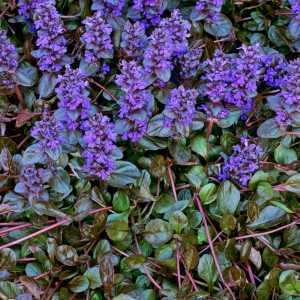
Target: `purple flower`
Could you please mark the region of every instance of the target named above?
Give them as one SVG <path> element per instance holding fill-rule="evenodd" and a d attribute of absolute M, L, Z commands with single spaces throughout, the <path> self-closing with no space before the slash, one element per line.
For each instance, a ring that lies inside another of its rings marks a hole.
<path fill-rule="evenodd" d="M 62 112 L 62 117 L 60 121 L 66 126 L 67 130 L 73 131 L 77 129 L 79 125 L 79 121 L 88 117 L 89 112 L 91 105 L 88 95 L 89 95 L 88 89 L 88 83 L 83 73 L 78 69 L 71 69 L 70 66 L 67 66 L 64 75 L 58 75 L 58 84 L 55 91 L 59 100 L 58 106 Z"/>
<path fill-rule="evenodd" d="M 49 197 L 44 185 L 48 182 L 52 175 L 50 171 L 46 169 L 41 168 L 37 168 L 33 165 L 28 165 L 22 168 L 19 181 L 16 185 L 14 191 L 20 194 L 29 200 L 30 202 L 35 201 L 47 201 Z"/>
<path fill-rule="evenodd" d="M 103 16 L 107 17 L 108 16 L 117 17 L 121 16 L 126 2 L 125 0 L 93 0 L 92 9 L 93 10 L 99 11 L 102 15 Z"/>
<path fill-rule="evenodd" d="M 200 60 L 203 53 L 202 49 L 198 47 L 199 48 L 194 48 L 189 50 L 179 59 L 180 69 L 180 74 L 182 78 L 186 79 L 194 77 L 199 70 L 201 66 L 200 64 Z"/>
<path fill-rule="evenodd" d="M 183 19 L 179 10 L 175 9 L 172 13 L 170 18 L 166 18 L 161 21 L 159 25 L 171 38 L 172 40 L 172 44 L 173 56 L 180 56 L 188 51 L 188 42 L 187 38 L 190 36 L 189 32 L 191 28 L 191 26 L 189 22 Z"/>
<path fill-rule="evenodd" d="M 14 88 L 15 84 L 15 78 L 14 80 L 16 70 L 18 65 L 18 56 L 17 51 L 15 45 L 11 43 L 7 36 L 6 32 L 2 30 L 0 30 L 0 88 L 2 87 L 10 89 L 10 88 Z"/>
<path fill-rule="evenodd" d="M 224 1 L 222 0 L 198 0 L 196 4 L 195 9 L 200 16 L 201 16 L 200 19 L 205 19 L 208 21 L 215 21 L 219 17 L 223 4 Z"/>
<path fill-rule="evenodd" d="M 122 34 L 120 47 L 124 50 L 126 56 L 133 58 L 142 56 L 143 53 L 147 43 L 147 37 L 145 33 L 145 26 L 140 22 L 130 23 L 128 20 L 125 24 Z"/>
<path fill-rule="evenodd" d="M 243 137 L 241 140 L 240 144 L 233 147 L 233 153 L 226 159 L 224 164 L 219 175 L 220 180 L 224 180 L 231 179 L 236 182 L 240 184 L 241 186 L 246 187 L 253 174 L 259 169 L 259 162 L 263 154 L 263 150 L 260 146 L 253 143 L 247 138 Z"/>
<path fill-rule="evenodd" d="M 42 121 L 35 122 L 34 126 L 31 131 L 31 136 L 37 140 L 41 149 L 41 151 L 45 152 L 52 151 L 58 151 L 61 147 L 64 141 L 64 140 L 61 134 L 63 130 L 63 127 L 61 123 L 55 119 L 53 115 L 51 116 L 47 111 L 43 113 Z"/>
<path fill-rule="evenodd" d="M 189 22 L 182 19 L 179 10 L 174 10 L 170 18 L 163 19 L 160 23 L 158 28 L 154 30 L 150 37 L 149 44 L 145 51 L 143 63 L 146 71 L 153 76 L 157 76 L 161 80 L 165 82 L 169 81 L 173 67 L 172 60 L 173 58 L 182 56 L 188 49 L 188 41 L 187 39 L 189 35 L 190 26 Z"/>
<path fill-rule="evenodd" d="M 170 94 L 167 100 L 166 106 L 163 112 L 165 119 L 165 126 L 173 130 L 174 135 L 182 132 L 181 128 L 189 127 L 192 123 L 195 111 L 196 99 L 199 93 L 194 89 L 187 89 L 183 86 L 179 86 L 178 88 L 171 90 Z"/>
<path fill-rule="evenodd" d="M 274 108 L 277 114 L 276 119 L 279 124 L 285 126 L 292 124 L 299 126 L 300 102 L 300 84 L 299 86 L 300 78 L 300 59 L 295 59 L 288 64 L 286 70 L 286 74 L 283 78 L 281 82 L 281 91 L 278 96 L 279 96 L 279 102 Z"/>
<path fill-rule="evenodd" d="M 297 15 L 298 14 L 300 14 L 300 1 L 298 0 L 289 0 L 289 2 L 291 6 L 292 12 Z"/>
<path fill-rule="evenodd" d="M 160 21 L 161 16 L 166 8 L 166 1 L 164 0 L 134 0 L 133 3 L 133 7 L 132 7 L 135 13 L 135 14 L 139 15 L 139 18 L 142 19 L 144 18 L 149 21 L 152 25 L 157 25 Z"/>
<path fill-rule="evenodd" d="M 107 180 L 115 168 L 115 160 L 113 157 L 113 153 L 116 148 L 115 143 L 116 139 L 116 135 L 114 131 L 114 125 L 110 121 L 108 117 L 104 116 L 99 112 L 81 124 L 81 129 L 83 133 L 83 141 L 84 145 L 83 149 L 82 156 L 84 160 L 83 171 L 89 175 L 98 177 L 102 180 Z"/>
<path fill-rule="evenodd" d="M 85 46 L 85 53 L 84 57 L 86 62 L 95 64 L 99 63 L 100 59 L 113 58 L 113 47 L 111 38 L 112 28 L 109 24 L 105 22 L 100 12 L 96 12 L 93 16 L 87 18 L 82 22 L 85 26 L 85 33 L 82 35 L 81 40 Z"/>
<path fill-rule="evenodd" d="M 263 56 L 262 60 L 263 68 L 264 68 L 263 79 L 266 84 L 271 87 L 274 88 L 281 86 L 284 75 L 286 74 L 287 62 L 284 56 L 278 53 L 271 53 Z"/>
<path fill-rule="evenodd" d="M 300 84 L 299 86 L 300 78 L 300 59 L 296 59 L 296 60 L 291 61 L 286 68 L 287 74 L 282 80 L 281 91 L 280 96 L 281 96 L 283 100 L 285 105 L 289 106 L 293 106 L 295 108 L 300 112 L 299 107 L 300 109 Z"/>
<path fill-rule="evenodd" d="M 67 48 L 67 42 L 63 35 L 64 31 L 63 25 L 60 19 L 60 17 L 55 7 L 55 1 L 48 1 L 32 2 L 33 16 L 34 25 L 37 32 L 38 37 L 36 43 L 40 50 L 33 51 L 32 54 L 34 57 L 38 59 L 38 64 L 41 71 L 52 72 L 59 72 L 63 67 L 67 60 L 66 56 Z"/>
<path fill-rule="evenodd" d="M 149 45 L 145 50 L 143 63 L 146 71 L 149 74 L 157 76 L 161 80 L 166 82 L 169 81 L 173 67 L 171 59 L 173 54 L 173 46 L 172 39 L 168 31 L 163 28 L 159 27 L 151 34 Z"/>
<path fill-rule="evenodd" d="M 253 99 L 257 93 L 257 87 L 261 74 L 262 65 L 261 63 L 262 55 L 258 46 L 252 46 L 246 47 L 244 45 L 238 55 L 225 54 L 219 50 L 216 51 L 212 59 L 207 60 L 203 65 L 204 73 L 202 78 L 205 82 L 204 93 L 213 104 L 232 105 L 237 107 L 245 113 L 251 111 L 253 104 Z"/>
<path fill-rule="evenodd" d="M 117 123 L 116 129 L 121 135 L 123 140 L 130 140 L 134 142 L 138 141 L 145 133 L 147 129 L 147 124 L 152 112 L 153 102 L 153 97 L 150 91 L 146 89 L 150 83 L 143 67 L 139 66 L 136 61 L 127 62 L 122 60 L 121 67 L 121 74 L 117 75 L 116 82 L 121 88 L 125 94 L 121 97 L 119 115 L 120 119 Z"/>

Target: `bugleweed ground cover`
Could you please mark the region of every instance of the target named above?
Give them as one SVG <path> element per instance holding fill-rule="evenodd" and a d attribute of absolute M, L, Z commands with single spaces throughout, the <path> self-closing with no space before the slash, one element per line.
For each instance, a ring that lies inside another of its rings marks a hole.
<path fill-rule="evenodd" d="M 0 299 L 82 300 L 156 300 L 222 299 L 300 300 L 300 27 L 300 0 L 292 0 L 18 0 L 0 0 Z"/>

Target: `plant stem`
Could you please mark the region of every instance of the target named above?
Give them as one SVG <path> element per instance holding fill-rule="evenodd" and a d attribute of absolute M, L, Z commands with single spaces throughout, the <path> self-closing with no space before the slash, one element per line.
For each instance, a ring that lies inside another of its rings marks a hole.
<path fill-rule="evenodd" d="M 230 294 L 234 300 L 236 299 L 234 294 L 230 287 L 225 280 L 223 276 L 221 268 L 219 264 L 218 259 L 215 252 L 209 230 L 208 224 L 206 219 L 206 215 L 203 208 L 200 200 L 197 194 L 195 194 L 194 197 L 194 199 L 199 210 L 203 217 L 203 221 L 208 241 L 209 246 L 219 275 L 224 285 L 227 289 Z"/>

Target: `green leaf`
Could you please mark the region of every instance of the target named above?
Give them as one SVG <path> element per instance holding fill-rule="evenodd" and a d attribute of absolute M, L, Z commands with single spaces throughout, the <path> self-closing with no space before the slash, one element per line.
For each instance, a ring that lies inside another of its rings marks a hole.
<path fill-rule="evenodd" d="M 262 138 L 267 138 L 265 139 L 274 138 L 278 138 L 284 135 L 285 133 L 285 132 L 278 124 L 275 119 L 268 119 L 261 124 L 257 131 L 257 135 Z"/>
<path fill-rule="evenodd" d="M 144 235 L 145 240 L 149 243 L 154 247 L 157 248 L 157 247 L 166 243 L 172 238 L 172 230 L 170 224 L 160 219 L 154 219 L 147 223 L 145 228 Z"/>
<path fill-rule="evenodd" d="M 172 213 L 169 221 L 172 228 L 177 234 L 180 234 L 184 228 L 186 228 L 188 225 L 188 220 L 186 216 L 183 212 L 179 211 L 176 211 Z"/>
<path fill-rule="evenodd" d="M 300 284 L 299 273 L 293 270 L 286 270 L 281 273 L 279 279 L 279 284 L 280 288 L 285 295 L 289 295 L 298 296 L 300 295 Z"/>
<path fill-rule="evenodd" d="M 163 114 L 157 114 L 151 119 L 150 120 L 148 124 L 147 135 L 151 136 L 162 137 L 169 137 L 171 134 L 171 130 L 165 126 L 164 127 L 165 122 L 165 118 Z"/>
<path fill-rule="evenodd" d="M 297 154 L 295 150 L 284 146 L 281 144 L 275 149 L 274 153 L 274 157 L 276 162 L 282 164 L 290 164 L 297 160 Z"/>
<path fill-rule="evenodd" d="M 101 287 L 102 283 L 101 279 L 100 274 L 99 266 L 93 266 L 95 267 L 88 268 L 86 272 L 84 273 L 84 277 L 88 279 L 89 283 L 89 287 L 92 289 L 95 289 Z"/>
<path fill-rule="evenodd" d="M 113 209 L 117 212 L 124 212 L 128 210 L 130 206 L 130 203 L 128 195 L 123 191 L 117 191 L 114 195 L 112 205 L 113 203 Z"/>
<path fill-rule="evenodd" d="M 3 299 L 16 299 L 17 293 L 18 293 L 18 289 L 16 283 L 7 281 L 0 281 L 0 293 L 5 296 L 8 297 Z"/>
<path fill-rule="evenodd" d="M 271 184 L 267 182 L 260 182 L 257 187 L 257 190 L 256 190 L 259 197 L 265 200 L 269 200 L 272 199 L 274 194 L 273 189 Z"/>
<path fill-rule="evenodd" d="M 38 87 L 38 91 L 40 96 L 40 98 L 46 98 L 50 96 L 53 92 L 57 82 L 57 78 L 55 74 L 48 73 L 44 73 L 40 79 Z"/>
<path fill-rule="evenodd" d="M 126 270 L 130 270 L 139 269 L 146 261 L 146 257 L 142 255 L 131 255 L 123 259 L 122 264 L 126 269 Z"/>
<path fill-rule="evenodd" d="M 204 25 L 204 30 L 208 33 L 218 38 L 224 37 L 228 36 L 231 32 L 233 27 L 231 22 L 229 18 L 222 14 L 220 14 L 216 21 L 210 22 L 205 22 Z"/>
<path fill-rule="evenodd" d="M 68 172 L 61 168 L 58 168 L 56 172 L 55 171 L 55 176 L 51 178 L 50 184 L 53 190 L 57 192 L 58 193 L 63 194 L 63 198 L 64 198 L 69 195 L 72 191 L 72 187 L 70 184 L 70 178 L 68 174 Z"/>
<path fill-rule="evenodd" d="M 249 228 L 254 229 L 265 229 L 271 227 L 280 223 L 284 220 L 286 216 L 286 212 L 280 208 L 273 206 L 269 205 L 262 209 L 257 218 L 255 221 L 247 225 Z"/>
<path fill-rule="evenodd" d="M 300 194 L 300 174 L 298 174 L 291 176 L 284 184 L 284 186 L 285 190 L 293 193 Z"/>
<path fill-rule="evenodd" d="M 294 40 L 298 40 L 300 37 L 300 22 L 299 17 L 294 17 L 290 22 L 288 26 L 288 29 L 289 33 Z"/>
<path fill-rule="evenodd" d="M 206 184 L 208 180 L 207 176 L 203 167 L 203 166 L 198 165 L 200 166 L 195 166 L 191 168 L 189 172 L 185 174 L 185 175 L 193 186 L 198 189 L 204 184 Z"/>
<path fill-rule="evenodd" d="M 79 276 L 74 277 L 69 283 L 68 286 L 71 291 L 75 293 L 81 293 L 85 291 L 89 288 L 89 279 L 84 276 L 79 275 Z"/>
<path fill-rule="evenodd" d="M 78 257 L 76 249 L 71 246 L 67 245 L 61 245 L 56 248 L 56 257 L 58 261 L 67 266 L 74 266 L 78 260 Z"/>
<path fill-rule="evenodd" d="M 107 223 L 106 232 L 107 234 L 111 240 L 116 242 L 123 241 L 126 237 L 129 231 L 128 224 L 127 222 L 121 221 L 114 221 L 108 224 Z"/>
<path fill-rule="evenodd" d="M 202 136 L 198 136 L 194 137 L 191 143 L 191 147 L 192 151 L 193 151 L 201 156 L 206 159 L 207 157 L 208 144 L 206 138 Z"/>
<path fill-rule="evenodd" d="M 41 274 L 43 272 L 41 268 L 41 265 L 38 263 L 34 262 L 32 263 L 28 263 L 25 268 L 26 275 L 29 277 L 34 277 Z"/>
<path fill-rule="evenodd" d="M 218 277 L 218 275 L 214 262 L 213 257 L 209 254 L 204 254 L 204 255 L 200 257 L 197 270 L 198 272 L 198 276 L 205 281 L 208 285 L 211 290 Z"/>
<path fill-rule="evenodd" d="M 19 67 L 16 72 L 16 79 L 18 83 L 19 84 L 26 87 L 33 87 L 36 82 L 38 73 L 37 68 L 31 65 L 27 62 L 23 62 Z"/>
<path fill-rule="evenodd" d="M 257 186 L 260 182 L 270 182 L 271 180 L 271 178 L 270 174 L 265 172 L 261 170 L 259 170 L 254 174 L 250 180 L 249 184 L 249 188 L 252 190 L 255 190 Z"/>
<path fill-rule="evenodd" d="M 218 126 L 225 129 L 231 126 L 237 122 L 240 117 L 241 113 L 240 111 L 230 111 L 228 116 L 226 118 L 218 120 L 217 123 Z"/>
<path fill-rule="evenodd" d="M 138 168 L 133 164 L 129 162 L 125 161 L 117 161 L 117 166 L 115 170 L 113 172 L 109 180 L 108 179 L 108 184 L 114 187 L 120 187 L 118 188 L 126 187 L 127 185 L 135 183 L 136 181 L 140 176 L 140 172 Z"/>
<path fill-rule="evenodd" d="M 209 183 L 205 185 L 201 188 L 199 194 L 201 201 L 204 205 L 207 205 L 213 202 L 217 199 L 217 188 L 215 184 L 213 183 Z"/>
<path fill-rule="evenodd" d="M 10 248 L 6 248 L 1 250 L 0 251 L 0 270 L 10 269 L 16 265 L 16 256 L 15 252 L 11 249 Z"/>
<path fill-rule="evenodd" d="M 223 182 L 220 186 L 218 190 L 217 197 L 217 201 L 219 209 L 222 213 L 223 214 L 230 214 L 234 215 L 235 212 L 239 204 L 240 200 L 240 192 L 236 187 L 234 184 L 227 180 Z"/>
<path fill-rule="evenodd" d="M 287 45 L 287 38 L 285 35 L 284 29 L 276 26 L 275 25 L 271 25 L 268 31 L 268 36 L 271 41 L 278 47 Z"/>

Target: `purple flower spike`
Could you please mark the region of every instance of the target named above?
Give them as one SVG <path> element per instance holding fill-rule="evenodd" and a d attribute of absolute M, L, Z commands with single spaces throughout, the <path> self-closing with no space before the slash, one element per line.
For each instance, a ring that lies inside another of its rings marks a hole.
<path fill-rule="evenodd" d="M 61 134 L 63 130 L 63 127 L 61 123 L 57 121 L 53 115 L 51 116 L 48 112 L 44 112 L 42 120 L 40 121 L 35 122 L 34 126 L 31 132 L 31 136 L 37 140 L 38 140 L 39 144 L 41 148 L 41 151 L 46 152 L 49 150 L 54 151 L 56 151 L 61 148 L 62 145 L 64 141 Z"/>
<path fill-rule="evenodd" d="M 115 161 L 113 157 L 113 152 L 116 148 L 115 143 L 116 139 L 116 135 L 114 131 L 114 125 L 110 121 L 108 117 L 104 116 L 99 112 L 82 123 L 81 128 L 83 135 L 84 149 L 82 153 L 82 156 L 84 160 L 83 171 L 89 175 L 98 177 L 102 180 L 107 180 L 110 175 L 115 168 Z"/>
<path fill-rule="evenodd" d="M 168 97 L 165 109 L 163 113 L 165 117 L 165 126 L 173 130 L 174 135 L 176 135 L 178 130 L 176 129 L 183 127 L 187 127 L 192 124 L 193 118 L 195 111 L 196 99 L 199 93 L 194 89 L 186 89 L 182 86 L 180 86 L 176 89 L 171 90 L 169 97 Z"/>
<path fill-rule="evenodd" d="M 146 133 L 148 121 L 151 115 L 154 100 L 150 91 L 146 89 L 149 84 L 145 70 L 135 61 L 128 62 L 124 61 L 121 64 L 121 74 L 117 75 L 116 82 L 121 88 L 125 94 L 120 100 L 120 106 L 119 115 L 120 119 L 118 123 L 117 129 L 124 140 L 129 140 L 136 142 L 141 139 L 144 134 Z"/>
<path fill-rule="evenodd" d="M 0 88 L 2 87 L 10 89 L 10 88 L 14 88 L 15 84 L 15 79 L 14 81 L 15 74 L 18 64 L 18 56 L 16 48 L 10 41 L 7 36 L 6 32 L 2 30 L 0 30 Z"/>
<path fill-rule="evenodd" d="M 147 42 L 147 37 L 145 33 L 145 26 L 140 22 L 130 23 L 128 20 L 125 24 L 124 29 L 122 33 L 122 37 L 120 46 L 124 51 L 126 55 L 127 56 L 131 58 L 139 57 L 143 54 L 145 46 L 146 46 Z"/>
<path fill-rule="evenodd" d="M 98 11 L 104 16 L 118 17 L 122 15 L 122 12 L 124 8 L 126 1 L 124 0 L 93 0 L 92 9 L 93 10 Z"/>
<path fill-rule="evenodd" d="M 246 187 L 253 174 L 259 169 L 259 162 L 263 154 L 263 150 L 260 146 L 253 143 L 247 138 L 242 137 L 240 144 L 233 147 L 233 151 L 232 155 L 227 158 L 225 162 L 219 175 L 220 180 L 224 180 L 231 179 L 239 183 L 241 186 Z"/>
<path fill-rule="evenodd" d="M 56 90 L 57 96 L 59 100 L 58 106 L 63 112 L 63 118 L 60 120 L 68 130 L 74 131 L 78 128 L 80 120 L 87 119 L 91 105 L 89 97 L 88 98 L 89 93 L 87 89 L 88 87 L 88 83 L 83 73 L 78 69 L 72 69 L 68 65 L 64 74 L 58 77 L 58 84 Z"/>
<path fill-rule="evenodd" d="M 63 35 L 64 31 L 63 25 L 60 19 L 60 17 L 55 7 L 55 1 L 48 1 L 32 2 L 31 7 L 33 14 L 33 19 L 35 28 L 37 31 L 38 38 L 36 43 L 39 48 L 38 50 L 32 52 L 33 56 L 38 59 L 38 64 L 41 71 L 52 72 L 58 72 L 62 69 L 66 62 L 67 42 Z"/>
<path fill-rule="evenodd" d="M 92 16 L 87 18 L 82 22 L 85 26 L 85 33 L 82 35 L 81 40 L 85 46 L 85 56 L 84 54 L 85 59 L 88 63 L 92 63 L 94 64 L 99 63 L 100 59 L 105 59 L 113 57 L 113 47 L 111 38 L 112 28 L 108 23 L 106 23 L 102 16 L 101 12 L 97 12 Z"/>

